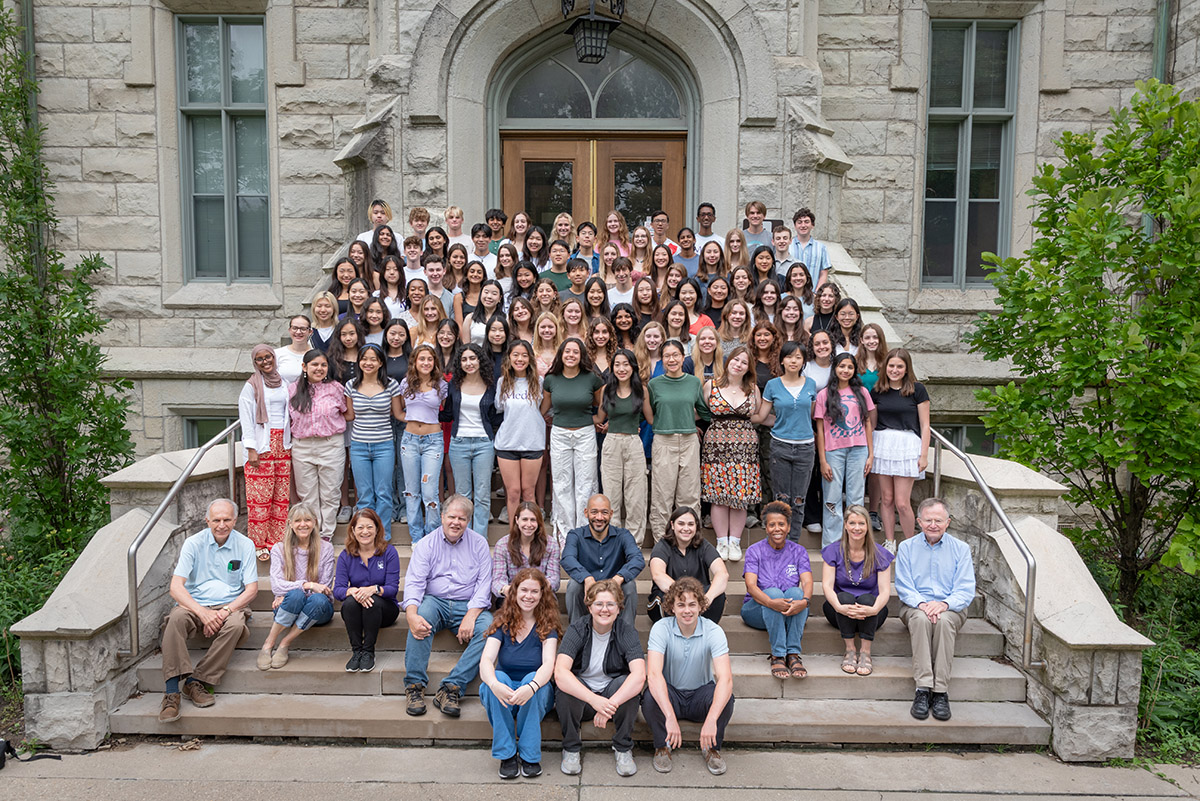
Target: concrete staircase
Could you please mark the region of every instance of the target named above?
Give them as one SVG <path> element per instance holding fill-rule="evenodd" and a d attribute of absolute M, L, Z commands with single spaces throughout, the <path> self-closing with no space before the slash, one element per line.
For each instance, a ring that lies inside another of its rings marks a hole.
<path fill-rule="evenodd" d="M 849 676 L 840 670 L 843 642 L 821 613 L 822 596 L 819 538 L 805 535 L 814 572 L 814 605 L 803 636 L 807 679 L 779 681 L 768 674 L 766 633 L 749 628 L 739 619 L 745 583 L 740 578 L 741 563 L 730 563 L 731 578 L 722 625 L 729 639 L 733 665 L 736 706 L 726 740 L 747 743 L 997 744 L 1037 746 L 1048 744 L 1051 727 L 1025 704 L 1026 678 L 1000 659 L 1003 648 L 1001 632 L 981 618 L 978 598 L 970 610 L 971 617 L 959 636 L 952 683 L 953 719 L 944 723 L 914 720 L 907 712 L 913 695 L 909 638 L 898 619 L 890 618 L 880 630 L 873 646 L 874 674 L 868 677 Z M 288 665 L 281 670 L 259 671 L 254 662 L 271 624 L 271 594 L 266 565 L 260 564 L 260 592 L 255 601 L 250 635 L 232 659 L 213 708 L 198 709 L 185 702 L 184 716 L 174 724 L 159 724 L 157 717 L 162 690 L 161 657 L 149 657 L 138 669 L 139 696 L 131 699 L 110 716 L 113 733 L 443 741 L 490 741 L 491 730 L 478 701 L 478 681 L 466 689 L 461 718 L 447 718 L 431 706 L 425 717 L 411 718 L 404 713 L 404 652 L 407 628 L 404 616 L 379 636 L 376 669 L 370 673 L 345 673 L 349 642 L 338 614 L 329 625 L 309 630 L 294 643 Z M 438 633 L 429 667 L 429 694 L 452 668 L 460 650 L 451 631 Z M 562 735 L 552 712 L 543 725 L 544 740 L 554 742 Z M 648 567 L 638 579 L 639 596 L 643 605 L 651 587 Z M 612 734 L 586 725 L 584 739 L 606 741 Z M 651 624 L 642 611 L 636 624 L 644 644 Z M 493 524 L 487 533 L 492 544 L 507 532 L 507 526 Z M 412 547 L 398 544 L 402 570 L 406 570 Z M 634 737 L 649 742 L 649 729 L 640 719 Z M 759 528 L 743 537 L 743 547 L 764 536 Z M 408 540 L 403 524 L 392 527 L 397 542 Z M 698 737 L 698 724 L 684 724 L 685 737 Z M 340 551 L 346 533 L 340 526 L 334 544 Z M 900 608 L 894 594 L 889 607 L 893 614 Z"/>

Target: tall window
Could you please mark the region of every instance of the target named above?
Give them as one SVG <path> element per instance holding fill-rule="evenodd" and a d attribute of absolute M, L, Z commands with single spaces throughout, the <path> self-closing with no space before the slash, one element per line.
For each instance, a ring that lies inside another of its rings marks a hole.
<path fill-rule="evenodd" d="M 922 261 L 922 282 L 927 285 L 965 286 L 986 283 L 987 268 L 982 261 L 984 251 L 1006 256 L 1011 210 L 1013 117 L 1015 108 L 1017 27 L 1011 22 L 936 22 L 932 28 Z"/>
<path fill-rule="evenodd" d="M 265 42 L 262 17 L 179 18 L 178 30 L 181 166 L 186 274 L 189 279 L 218 281 L 269 280 L 270 272 Z"/>

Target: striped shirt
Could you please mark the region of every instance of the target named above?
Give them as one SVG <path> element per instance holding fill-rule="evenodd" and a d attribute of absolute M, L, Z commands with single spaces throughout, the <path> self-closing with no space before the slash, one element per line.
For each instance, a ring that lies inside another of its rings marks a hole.
<path fill-rule="evenodd" d="M 388 379 L 384 391 L 370 397 L 357 390 L 357 382 L 353 382 L 346 387 L 345 393 L 352 401 L 354 412 L 351 435 L 351 441 L 363 443 L 378 443 L 392 440 L 393 436 L 391 421 L 392 398 L 400 394 L 400 384 L 393 379 Z"/>

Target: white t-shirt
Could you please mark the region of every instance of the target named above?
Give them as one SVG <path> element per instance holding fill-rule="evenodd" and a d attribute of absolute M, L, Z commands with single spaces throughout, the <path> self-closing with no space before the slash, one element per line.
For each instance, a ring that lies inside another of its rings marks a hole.
<path fill-rule="evenodd" d="M 303 359 L 303 354 L 296 353 L 286 346 L 275 348 L 275 358 L 278 371 L 286 383 L 290 384 L 296 382 L 302 373 Z"/>
<path fill-rule="evenodd" d="M 606 634 L 600 634 L 593 629 L 591 633 L 592 639 L 590 656 L 588 664 L 579 675 L 580 680 L 590 689 L 596 692 L 603 690 L 612 680 L 605 674 L 604 663 L 612 633 L 611 629 Z"/>
<path fill-rule="evenodd" d="M 468 264 L 473 261 L 478 261 L 482 263 L 484 267 L 487 279 L 494 279 L 497 257 L 497 255 L 489 253 L 481 258 L 474 253 L 473 244 L 468 247 Z"/>
<path fill-rule="evenodd" d="M 717 234 L 707 236 L 703 236 L 696 234 L 696 240 L 695 249 L 697 253 L 700 253 L 703 247 L 707 242 L 712 241 L 724 247 L 724 238 Z"/>
<path fill-rule="evenodd" d="M 454 244 L 461 244 L 466 248 L 469 254 L 473 249 L 473 240 L 469 234 L 464 233 L 458 236 L 449 237 L 449 241 L 447 247 Z"/>
<path fill-rule="evenodd" d="M 362 233 L 357 237 L 357 241 L 363 242 L 369 246 L 372 243 L 374 235 L 374 229 L 369 229 Z"/>
<path fill-rule="evenodd" d="M 415 279 L 422 279 L 428 286 L 428 279 L 427 279 L 423 268 L 410 269 L 406 266 L 404 268 L 404 276 L 406 285 L 411 281 Z"/>
<path fill-rule="evenodd" d="M 633 294 L 634 288 L 631 286 L 629 290 L 623 292 L 614 287 L 608 288 L 608 300 L 611 307 L 619 303 L 627 303 L 632 304 Z"/>

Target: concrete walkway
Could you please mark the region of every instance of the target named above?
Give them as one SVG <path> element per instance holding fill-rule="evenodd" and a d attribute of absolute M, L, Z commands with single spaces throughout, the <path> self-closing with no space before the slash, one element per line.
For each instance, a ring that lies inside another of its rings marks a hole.
<path fill-rule="evenodd" d="M 10 763 L 0 776 L 0 796 L 7 800 L 81 798 L 96 801 L 160 801 L 164 799 L 215 799 L 311 801 L 437 801 L 469 798 L 478 801 L 679 801 L 794 801 L 814 798 L 823 801 L 895 801 L 939 796 L 957 801 L 1019 796 L 1025 801 L 1119 799 L 1200 798 L 1200 770 L 1163 768 L 1178 785 L 1140 769 L 1066 765 L 1042 754 L 1010 754 L 838 751 L 727 751 L 728 773 L 720 778 L 708 775 L 696 750 L 686 749 L 676 755 L 674 772 L 665 776 L 653 772 L 648 751 L 637 750 L 638 775 L 626 780 L 616 776 L 610 750 L 585 749 L 582 777 L 567 777 L 558 772 L 558 752 L 544 752 L 544 775 L 538 779 L 501 782 L 487 749 L 407 748 L 203 743 L 195 750 L 180 750 L 177 743 L 143 743 L 125 748 L 26 764 Z"/>

